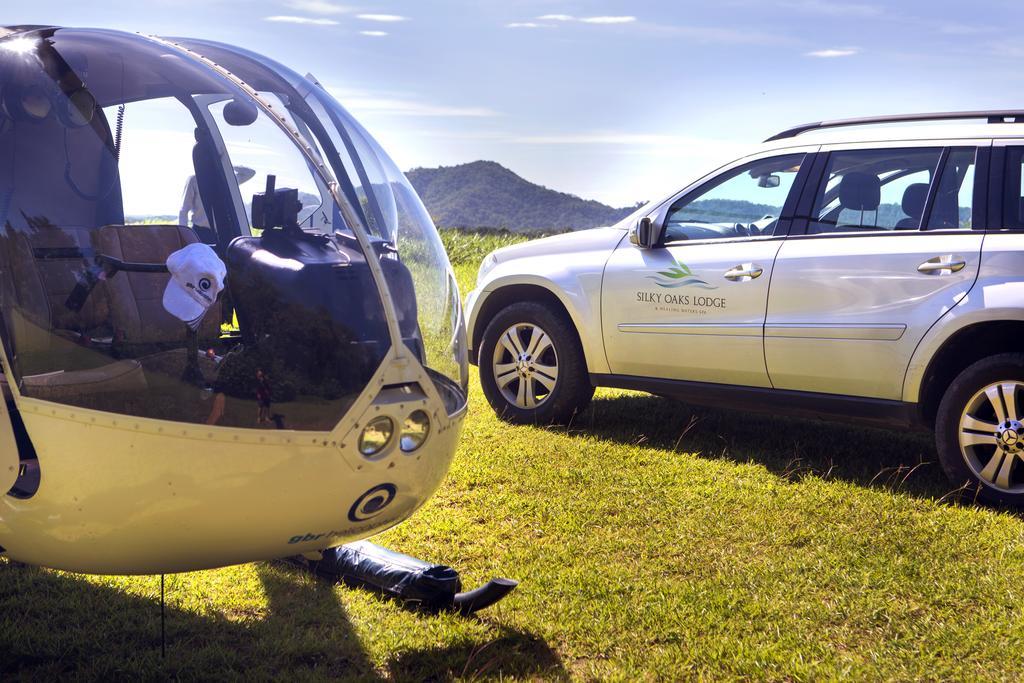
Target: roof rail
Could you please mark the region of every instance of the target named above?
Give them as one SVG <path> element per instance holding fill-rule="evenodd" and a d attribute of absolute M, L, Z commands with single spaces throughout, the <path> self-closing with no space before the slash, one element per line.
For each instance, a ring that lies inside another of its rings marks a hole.
<path fill-rule="evenodd" d="M 1024 123 L 1024 110 L 991 110 L 985 111 L 944 112 L 894 115 L 833 120 L 803 124 L 783 131 L 766 139 L 765 142 L 769 142 L 794 137 L 809 131 L 830 128 L 878 124 L 951 120 L 986 119 L 988 123 Z"/>

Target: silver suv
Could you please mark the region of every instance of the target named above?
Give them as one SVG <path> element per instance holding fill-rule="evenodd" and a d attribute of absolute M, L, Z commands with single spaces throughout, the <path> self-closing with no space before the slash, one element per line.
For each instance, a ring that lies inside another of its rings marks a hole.
<path fill-rule="evenodd" d="M 955 485 L 971 484 L 990 502 L 1024 504 L 1024 278 L 1024 111 L 943 113 L 823 122 L 801 126 L 775 135 L 757 149 L 613 226 L 547 238 L 499 250 L 486 257 L 467 303 L 472 358 L 479 366 L 483 389 L 494 411 L 511 422 L 547 423 L 567 420 L 590 401 L 595 385 L 633 389 L 709 405 L 848 420 L 892 427 L 933 429 L 942 466 Z"/>

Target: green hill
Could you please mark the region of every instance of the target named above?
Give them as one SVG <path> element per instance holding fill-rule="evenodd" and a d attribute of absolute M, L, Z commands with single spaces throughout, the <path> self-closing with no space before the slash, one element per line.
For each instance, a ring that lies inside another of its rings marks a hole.
<path fill-rule="evenodd" d="M 488 161 L 478 161 L 450 167 L 418 168 L 408 171 L 407 176 L 438 225 L 459 228 L 502 228 L 514 231 L 551 231 L 584 229 L 613 224 L 628 215 L 636 207 L 614 208 L 599 202 L 556 191 L 530 182 L 497 163 Z"/>

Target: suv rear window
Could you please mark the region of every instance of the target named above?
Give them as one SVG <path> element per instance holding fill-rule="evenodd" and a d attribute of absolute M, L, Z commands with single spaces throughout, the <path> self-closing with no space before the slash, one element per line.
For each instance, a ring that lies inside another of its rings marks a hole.
<path fill-rule="evenodd" d="M 942 148 L 911 148 L 905 149 L 858 150 L 833 152 L 830 156 L 824 182 L 819 187 L 808 229 L 809 233 L 859 232 L 903 230 L 919 230 L 930 188 L 941 157 Z"/>

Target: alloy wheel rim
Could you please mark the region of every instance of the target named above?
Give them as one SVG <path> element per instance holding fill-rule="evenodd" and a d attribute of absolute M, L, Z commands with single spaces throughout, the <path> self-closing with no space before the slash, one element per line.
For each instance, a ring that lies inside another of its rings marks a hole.
<path fill-rule="evenodd" d="M 1007 493 L 1024 493 L 1024 467 L 1019 466 L 1018 461 L 1024 458 L 1024 382 L 1015 379 L 991 383 L 976 393 L 968 402 L 961 416 L 958 433 L 961 452 L 970 469 L 988 486 Z"/>
<path fill-rule="evenodd" d="M 517 323 L 507 328 L 501 335 L 495 347 L 492 362 L 492 371 L 495 382 L 504 399 L 510 404 L 522 409 L 535 409 L 548 400 L 557 385 L 559 371 L 557 354 L 551 337 L 540 327 L 531 323 Z"/>

